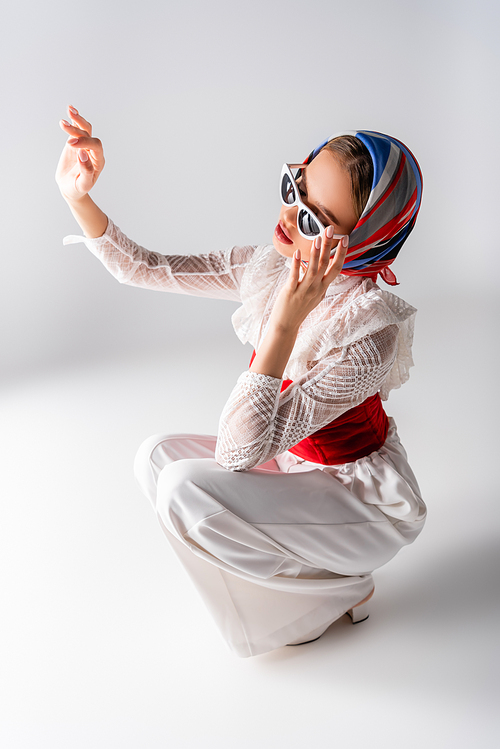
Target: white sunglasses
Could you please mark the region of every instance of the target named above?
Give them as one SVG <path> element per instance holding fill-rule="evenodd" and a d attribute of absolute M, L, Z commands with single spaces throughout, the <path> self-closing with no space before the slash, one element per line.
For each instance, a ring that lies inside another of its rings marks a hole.
<path fill-rule="evenodd" d="M 280 195 L 283 205 L 288 206 L 298 206 L 297 219 L 297 228 L 302 237 L 309 240 L 314 240 L 316 237 L 324 234 L 326 228 L 317 217 L 300 199 L 300 193 L 291 169 L 296 169 L 303 170 L 306 164 L 289 164 L 285 163 L 282 168 L 280 186 Z M 345 235 L 338 235 L 334 234 L 332 238 L 337 239 L 342 239 Z"/>

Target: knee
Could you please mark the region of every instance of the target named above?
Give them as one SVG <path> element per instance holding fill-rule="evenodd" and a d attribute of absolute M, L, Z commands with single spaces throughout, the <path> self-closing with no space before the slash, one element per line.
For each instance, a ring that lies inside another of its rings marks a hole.
<path fill-rule="evenodd" d="M 213 462 L 202 459 L 194 458 L 188 459 L 180 459 L 162 467 L 159 473 L 157 481 L 158 494 L 162 496 L 163 503 L 168 502 L 168 498 L 179 493 L 186 495 L 192 492 L 193 487 L 202 488 L 209 468 L 206 464 Z"/>
<path fill-rule="evenodd" d="M 210 473 L 218 466 L 213 459 L 181 459 L 164 467 L 159 474 L 157 484 L 156 507 L 158 515 L 169 530 L 182 538 L 195 525 L 221 509 L 210 491 Z"/>
<path fill-rule="evenodd" d="M 156 503 L 156 497 L 157 483 L 159 475 L 166 462 L 164 451 L 160 448 L 169 438 L 165 435 L 153 435 L 145 440 L 140 446 L 136 454 L 134 461 L 134 474 L 141 490 L 150 500 L 154 508 Z"/>

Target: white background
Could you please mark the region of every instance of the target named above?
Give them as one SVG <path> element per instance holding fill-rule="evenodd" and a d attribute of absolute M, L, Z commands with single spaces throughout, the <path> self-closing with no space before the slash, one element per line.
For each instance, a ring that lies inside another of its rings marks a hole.
<path fill-rule="evenodd" d="M 329 746 L 341 741 L 355 747 L 491 746 L 499 739 L 494 714 L 498 699 L 498 584 L 497 395 L 499 100 L 499 10 L 494 2 L 341 2 L 337 0 L 225 2 L 30 2 L 4 8 L 0 31 L 2 70 L 1 204 L 2 208 L 2 497 L 1 546 L 0 743 L 8 748 L 100 748 Z M 52 179 L 65 136 L 57 125 L 69 102 L 79 108 L 103 141 L 107 164 L 93 198 L 131 238 L 158 252 L 196 252 L 270 241 L 279 210 L 278 180 L 282 162 L 301 159 L 334 131 L 358 128 L 385 131 L 410 145 L 424 173 L 424 203 L 416 228 L 393 267 L 401 284 L 395 291 L 418 309 L 412 378 L 388 400 L 429 506 L 429 522 L 418 542 L 374 576 L 377 588 L 371 620 L 354 629 L 343 617 L 317 643 L 240 661 L 229 653 L 134 484 L 131 468 L 135 448 L 154 432 L 215 432 L 221 407 L 250 354 L 230 331 L 231 303 L 157 294 L 118 285 L 82 245 L 62 246 L 62 236 L 79 232 Z"/>

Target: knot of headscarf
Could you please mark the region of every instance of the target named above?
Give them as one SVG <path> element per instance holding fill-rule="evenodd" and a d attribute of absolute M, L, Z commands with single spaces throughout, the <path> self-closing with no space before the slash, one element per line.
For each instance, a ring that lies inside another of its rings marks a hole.
<path fill-rule="evenodd" d="M 329 141 L 339 136 L 350 135 L 359 139 L 367 148 L 373 161 L 374 173 L 371 191 L 366 205 L 362 214 L 349 237 L 349 245 L 345 262 L 341 274 L 367 276 L 376 281 L 378 273 L 389 285 L 397 285 L 396 277 L 388 266 L 393 262 L 413 228 L 420 208 L 423 184 L 421 171 L 415 157 L 403 143 L 390 136 L 372 131 L 346 131 L 332 136 L 315 149 L 308 157 L 304 163 L 310 163 Z"/>

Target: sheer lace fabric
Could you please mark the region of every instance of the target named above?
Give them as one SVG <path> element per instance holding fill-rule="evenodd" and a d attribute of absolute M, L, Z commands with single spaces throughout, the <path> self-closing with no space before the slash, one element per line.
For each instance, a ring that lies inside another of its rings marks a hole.
<path fill-rule="evenodd" d="M 407 381 L 413 363 L 411 355 L 415 309 L 391 293 L 380 289 L 370 279 L 340 275 L 330 287 L 323 301 L 311 312 L 302 325 L 284 375 L 294 383 L 281 393 L 281 379 L 247 371 L 240 376 L 224 408 L 220 420 L 216 454 L 217 462 L 231 470 L 245 470 L 261 464 L 282 453 L 378 391 L 385 400 L 391 390 Z M 83 241 L 119 282 L 156 290 L 241 301 L 242 305 L 234 314 L 231 321 L 241 342 L 249 342 L 257 349 L 266 331 L 274 301 L 289 273 L 289 261 L 277 253 L 272 245 L 235 247 L 223 251 L 191 256 L 177 255 L 167 256 L 147 250 L 128 239 L 110 219 L 105 234 L 96 239 L 71 236 L 64 239 L 65 244 Z"/>

